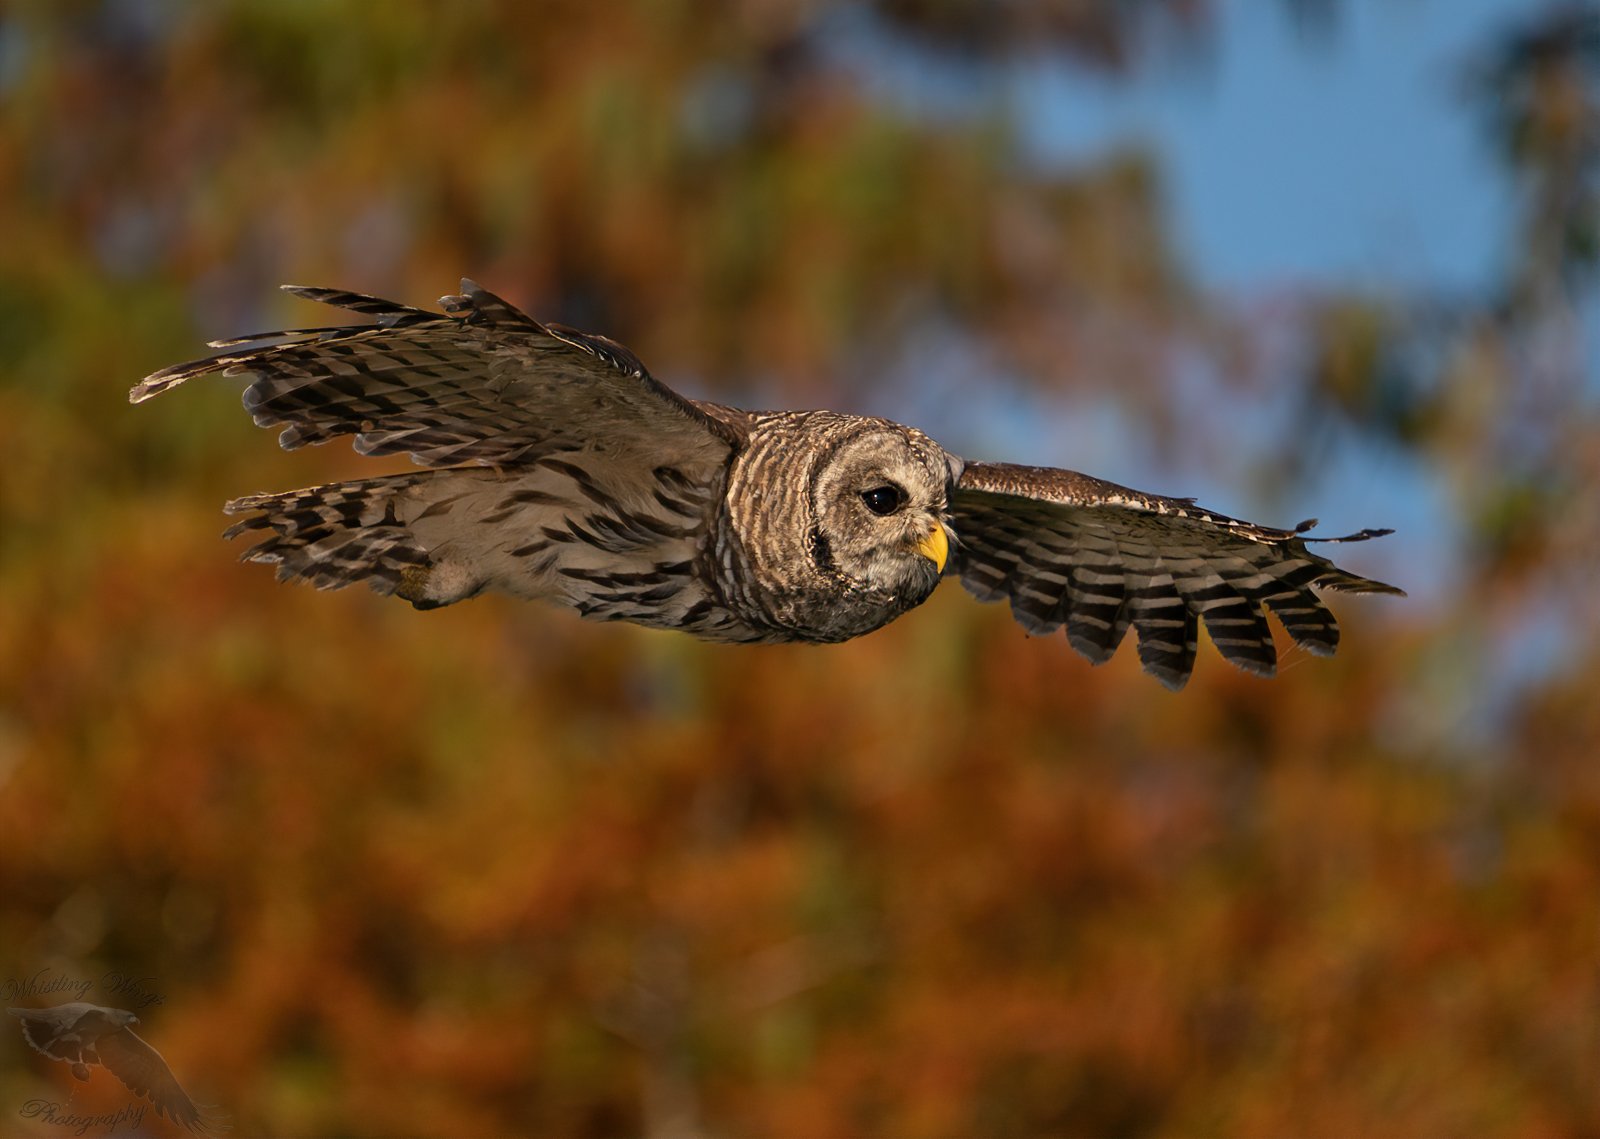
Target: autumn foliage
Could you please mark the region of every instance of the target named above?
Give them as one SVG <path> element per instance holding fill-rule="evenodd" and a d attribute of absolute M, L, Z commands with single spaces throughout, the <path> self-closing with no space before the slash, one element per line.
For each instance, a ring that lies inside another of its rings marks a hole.
<path fill-rule="evenodd" d="M 1204 296 L 1172 254 L 1163 221 L 1159 155 L 1131 149 L 1067 171 L 1023 163 L 1003 104 L 939 118 L 884 95 L 841 50 L 870 18 L 878 48 L 981 75 L 1030 43 L 1127 83 L 1149 66 L 1136 22 L 1049 4 L 1038 26 L 972 30 L 950 5 L 303 5 L 242 2 L 188 7 L 25 3 L 0 11 L 0 856 L 0 976 L 145 977 L 160 997 L 140 1025 L 191 1093 L 251 1135 L 845 1136 L 1579 1136 L 1600 1134 L 1600 470 L 1595 388 L 1529 369 L 1529 346 L 1595 290 L 1579 244 L 1543 247 L 1549 197 L 1502 295 L 1467 300 L 1420 333 L 1417 302 L 1361 295 L 1303 297 L 1287 323 L 1306 348 L 1293 374 L 1264 374 L 1255 318 Z M 1174 455 L 1243 448 L 1257 477 L 1214 506 L 1243 514 L 1298 478 L 1336 509 L 1342 490 L 1309 467 L 1352 439 L 1435 472 L 1454 547 L 1350 551 L 1351 568 L 1398 580 L 1416 599 L 1334 598 L 1346 639 L 1332 661 L 1291 652 L 1270 682 L 1234 672 L 1207 646 L 1189 688 L 1169 695 L 1125 651 L 1100 669 L 947 586 L 926 606 L 873 637 L 829 648 L 715 646 L 491 598 L 427 614 L 368 594 L 281 587 L 218 540 L 224 498 L 373 471 L 342 446 L 285 455 L 238 410 L 236 385 L 212 380 L 131 409 L 126 388 L 213 337 L 323 318 L 273 285 L 327 283 L 424 303 L 467 274 L 543 316 L 616 335 L 667 381 L 700 397 L 896 413 L 974 457 L 1009 457 L 982 404 L 1028 399 L 1054 413 L 1108 404 Z M 1592 60 L 1512 39 L 1540 79 L 1500 96 L 1509 178 L 1562 177 L 1562 114 L 1595 114 Z M 1218 362 L 1221 408 L 1288 386 L 1308 428 L 1293 438 L 1239 439 L 1168 400 L 1176 344 Z M 102 1073 L 80 1086 L 0 1021 L 0 1134 L 57 1134 L 17 1116 L 30 1097 L 111 1111 L 128 1096 Z M 1173 35 L 1202 35 L 1208 5 L 1151 5 Z"/>

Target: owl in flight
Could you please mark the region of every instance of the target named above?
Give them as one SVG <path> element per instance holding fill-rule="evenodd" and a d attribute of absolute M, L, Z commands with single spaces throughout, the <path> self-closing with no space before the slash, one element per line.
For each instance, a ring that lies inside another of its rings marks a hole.
<path fill-rule="evenodd" d="M 673 629 L 724 642 L 840 642 L 874 630 L 928 599 L 943 575 L 956 576 L 981 600 L 1009 599 L 1014 617 L 1033 635 L 1064 628 L 1070 644 L 1096 664 L 1110 658 L 1131 626 L 1145 670 L 1176 690 L 1192 673 L 1200 619 L 1224 658 L 1253 673 L 1272 674 L 1277 654 L 1264 611 L 1271 609 L 1296 644 L 1319 656 L 1334 652 L 1339 628 L 1314 589 L 1399 593 L 1394 587 L 1346 572 L 1308 550 L 1309 541 L 1360 541 L 1390 532 L 1372 529 L 1329 540 L 1263 527 L 1066 470 L 964 460 L 914 428 L 881 419 L 821 411 L 752 412 L 685 398 L 653 378 L 632 351 L 605 337 L 537 321 L 466 280 L 461 294 L 442 298 L 443 314 L 346 291 L 286 286 L 293 295 L 366 314 L 373 323 L 268 333 L 212 343 L 216 355 L 159 370 L 131 389 L 135 404 L 203 374 L 250 376 L 242 401 L 259 426 L 280 426 L 286 450 L 348 434 L 362 454 L 408 453 L 423 471 L 234 499 L 224 509 L 244 516 L 226 535 L 260 534 L 243 558 L 277 565 L 279 578 L 335 589 L 360 580 L 427 610 L 493 591 L 565 605 L 586 617 Z"/>

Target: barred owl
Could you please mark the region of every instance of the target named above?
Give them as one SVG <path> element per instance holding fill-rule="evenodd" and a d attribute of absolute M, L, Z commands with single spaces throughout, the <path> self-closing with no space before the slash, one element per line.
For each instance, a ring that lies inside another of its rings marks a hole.
<path fill-rule="evenodd" d="M 243 403 L 259 426 L 283 426 L 280 443 L 290 449 L 348 434 L 363 455 L 407 452 L 423 471 L 234 499 L 224 509 L 243 517 L 226 534 L 259 536 L 242 558 L 276 565 L 279 578 L 335 589 L 359 581 L 427 610 L 491 591 L 555 602 L 592 619 L 629 621 L 728 642 L 839 642 L 875 630 L 926 600 L 944 576 L 955 576 L 981 600 L 1008 599 L 1015 619 L 1031 634 L 1064 629 L 1071 645 L 1096 664 L 1109 658 L 1132 627 L 1143 667 L 1172 689 L 1183 686 L 1192 671 L 1201 620 L 1224 658 L 1253 673 L 1272 674 L 1277 654 L 1265 611 L 1274 612 L 1295 644 L 1319 656 L 1335 651 L 1338 626 L 1314 589 L 1399 594 L 1394 587 L 1344 571 L 1308 549 L 1308 542 L 1356 542 L 1390 532 L 1370 529 L 1328 540 L 1242 522 L 1178 499 L 1147 494 L 1071 471 L 964 460 L 914 428 L 882 419 L 820 411 L 751 412 L 682 397 L 652 377 L 632 352 L 608 338 L 537 321 L 467 280 L 460 295 L 442 297 L 443 314 L 340 290 L 287 286 L 294 295 L 366 314 L 372 323 L 270 333 L 211 343 L 217 354 L 157 371 L 132 389 L 135 404 L 199 375 L 249 376 Z"/>

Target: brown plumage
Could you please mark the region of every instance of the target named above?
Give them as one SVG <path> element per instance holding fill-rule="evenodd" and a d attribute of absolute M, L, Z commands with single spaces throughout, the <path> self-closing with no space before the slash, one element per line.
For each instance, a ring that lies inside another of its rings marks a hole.
<path fill-rule="evenodd" d="M 1335 650 L 1338 627 L 1314 589 L 1399 593 L 1396 588 L 1349 573 L 1307 550 L 1309 522 L 1291 531 L 1254 526 L 1175 499 L 1148 495 L 1070 471 L 965 461 L 913 428 L 880 419 L 825 412 L 749 412 L 681 397 L 651 377 L 633 353 L 607 338 L 536 322 L 496 296 L 464 281 L 461 295 L 442 298 L 445 315 L 344 291 L 289 287 L 297 295 L 367 314 L 372 324 L 287 331 L 212 343 L 218 354 L 154 373 L 131 390 L 136 403 L 199 375 L 248 375 L 244 404 L 260 426 L 280 426 L 285 449 L 350 435 L 362 454 L 407 453 L 427 471 L 235 499 L 225 509 L 247 516 L 227 532 L 261 537 L 243 557 L 277 565 L 279 576 L 335 589 L 359 580 L 429 609 L 491 590 L 564 604 L 585 616 L 677 629 L 721 641 L 840 641 L 874 630 L 925 600 L 948 572 L 982 600 L 1005 598 L 1030 633 L 1065 628 L 1072 645 L 1098 664 L 1134 629 L 1144 667 L 1172 688 L 1182 687 L 1192 669 L 1200 620 L 1227 659 L 1252 672 L 1271 674 L 1277 656 L 1264 611 L 1275 612 L 1295 643 L 1320 656 Z M 1366 530 L 1329 541 L 1361 541 L 1389 531 Z"/>

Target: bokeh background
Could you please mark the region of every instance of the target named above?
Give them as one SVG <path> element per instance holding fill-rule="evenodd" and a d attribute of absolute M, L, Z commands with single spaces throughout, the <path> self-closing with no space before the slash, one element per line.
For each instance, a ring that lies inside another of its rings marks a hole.
<path fill-rule="evenodd" d="M 234 1136 L 1592 1136 L 1600 1133 L 1600 29 L 1596 6 L 1491 0 L 972 2 L 953 0 L 358 3 L 13 0 L 0 8 L 0 978 L 133 976 L 162 997 L 140 1026 L 194 1096 L 231 1117 Z M 1409 599 L 1334 598 L 1346 644 L 1331 662 L 1289 652 L 1276 680 L 1238 674 L 1207 648 L 1187 690 L 1169 695 L 1125 651 L 1099 670 L 951 588 L 882 633 L 839 647 L 723 648 L 490 597 L 428 615 L 368 594 L 281 587 L 218 540 L 224 498 L 383 470 L 340 446 L 284 454 L 239 411 L 237 383 L 210 380 L 131 409 L 127 387 L 213 337 L 326 319 L 277 283 L 332 284 L 426 304 L 465 273 L 538 315 L 613 334 L 686 393 L 749 405 L 830 406 L 913 421 L 964 455 L 1070 466 L 1271 523 L 1399 529 L 1340 560 L 1409 589 Z M 128 1102 L 103 1072 L 81 1086 L 0 1024 L 0 1134 L 58 1133 L 18 1113 L 35 1096 L 88 1112 Z"/>

